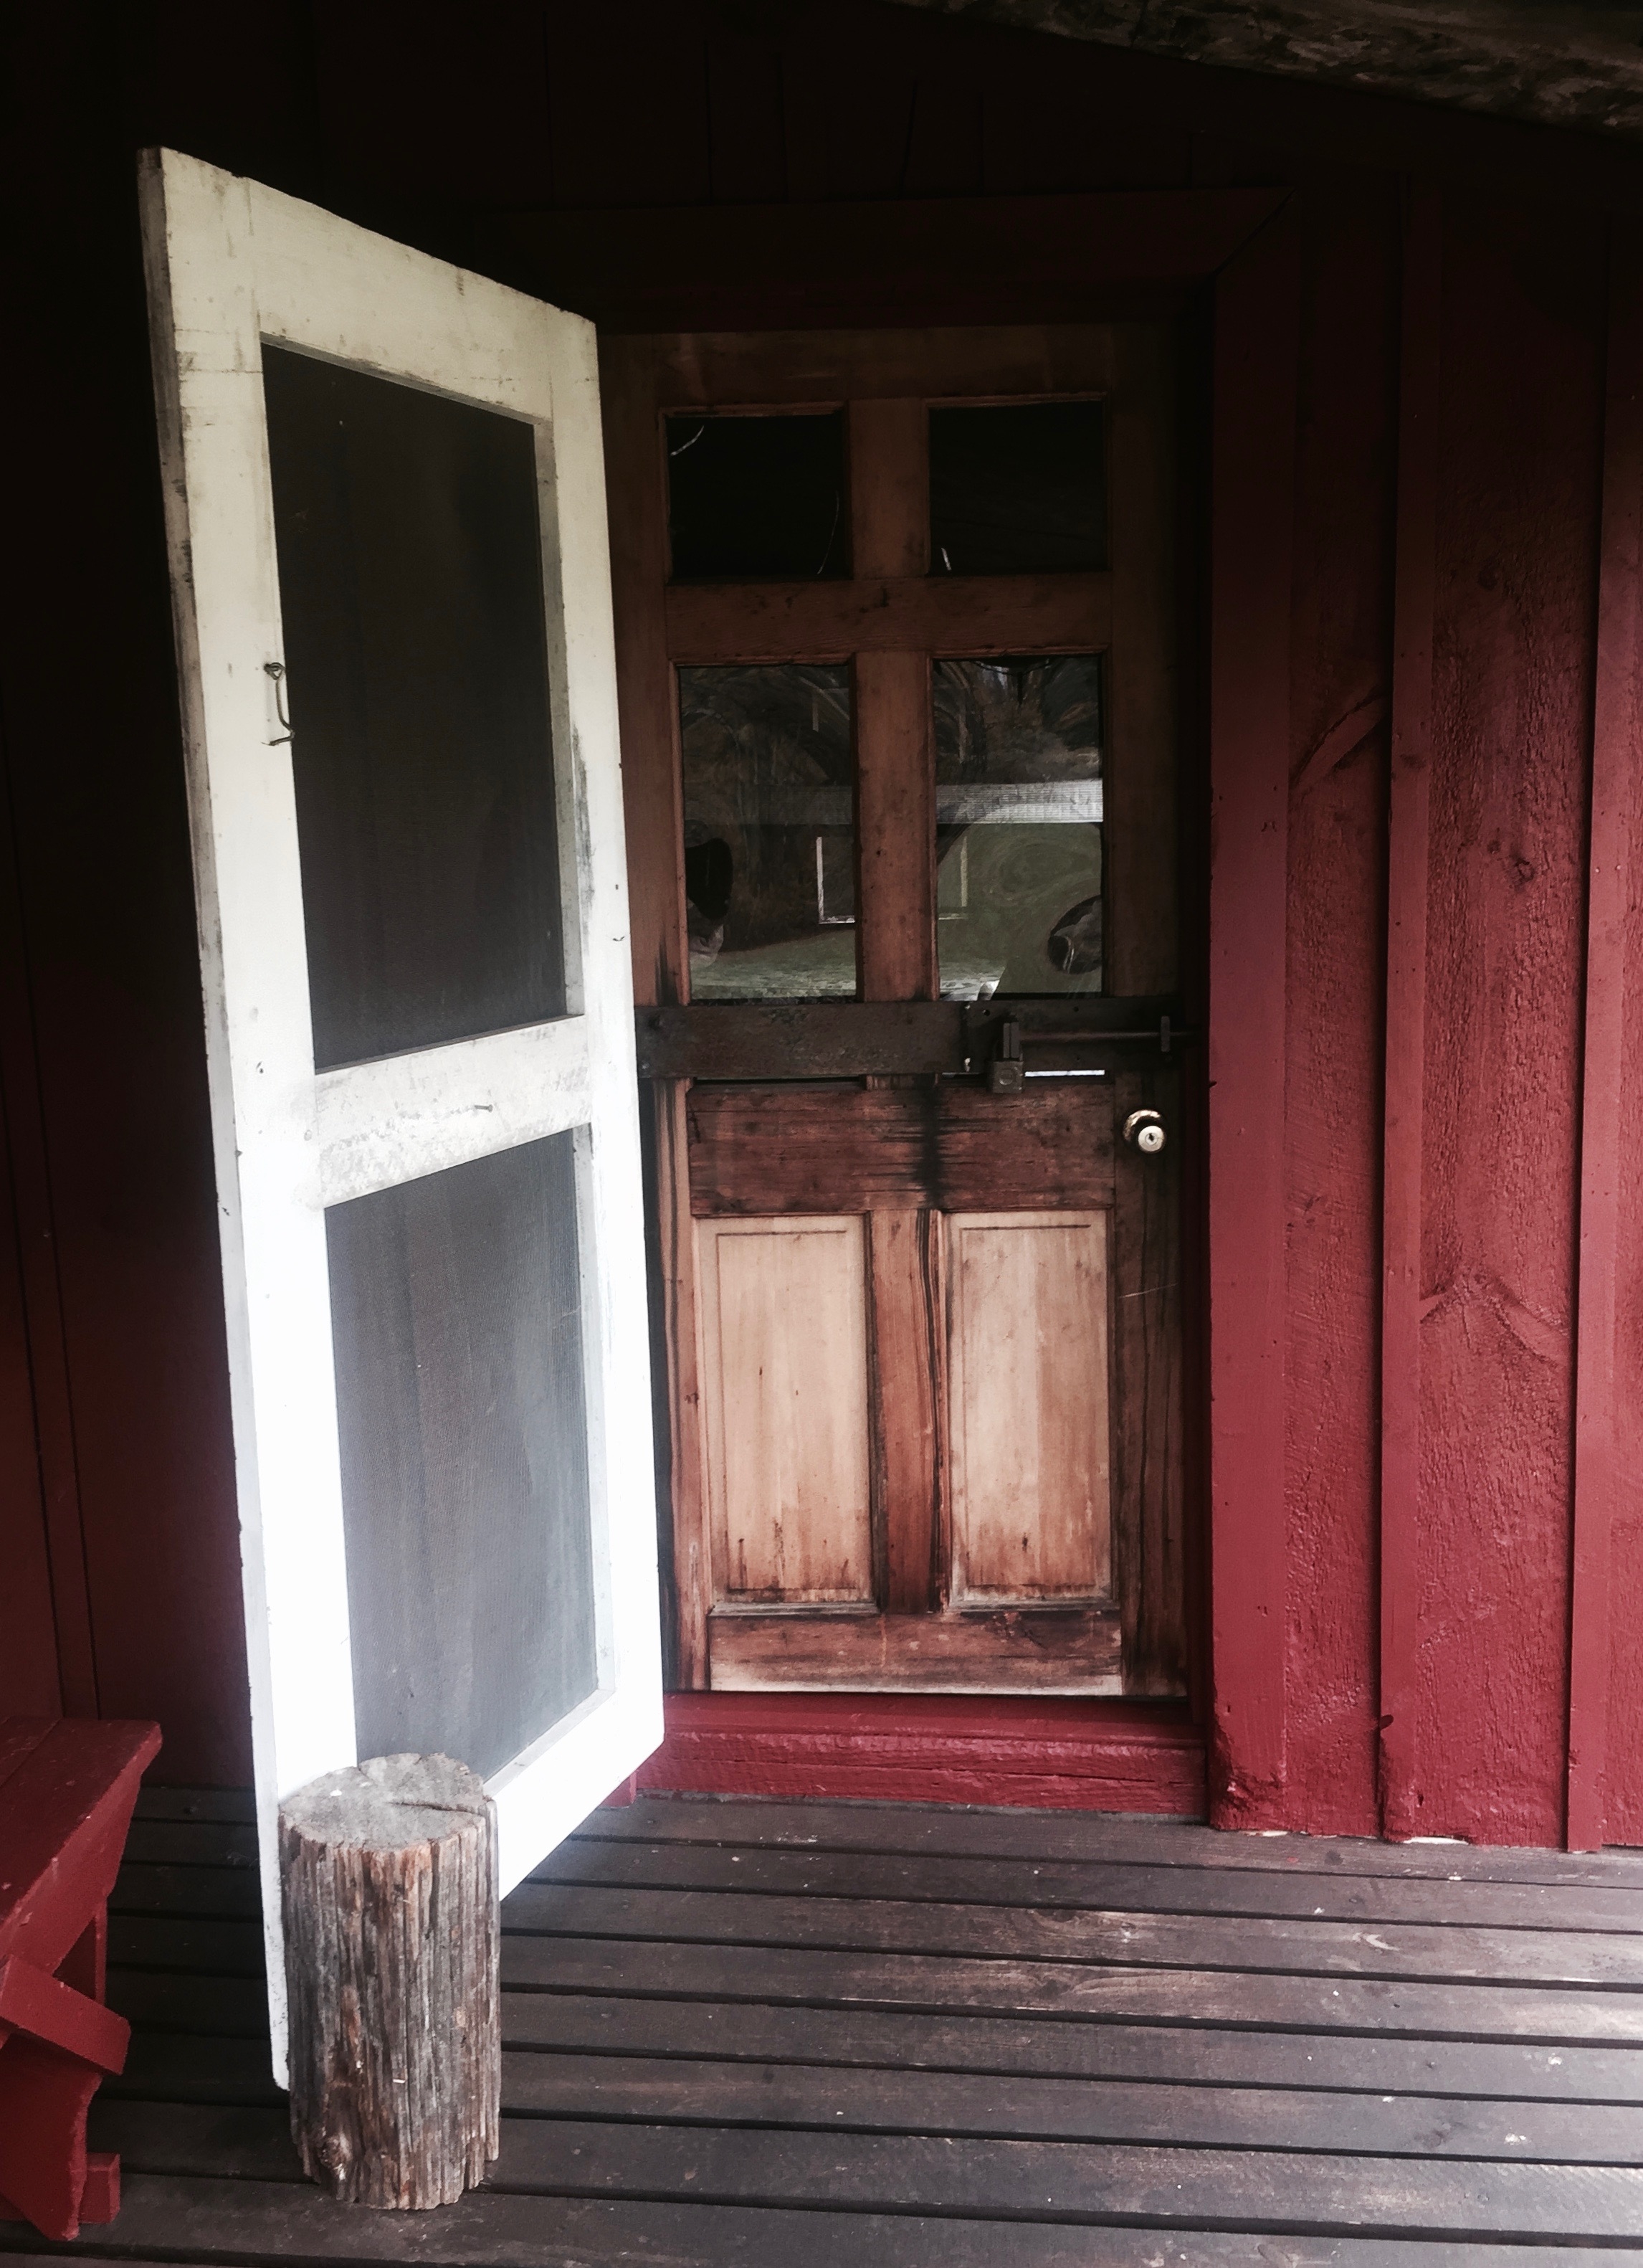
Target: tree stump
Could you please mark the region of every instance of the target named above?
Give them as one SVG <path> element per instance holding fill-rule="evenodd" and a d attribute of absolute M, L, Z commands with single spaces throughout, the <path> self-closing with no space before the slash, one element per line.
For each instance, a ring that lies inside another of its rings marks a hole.
<path fill-rule="evenodd" d="M 279 1843 L 289 2010 L 291 2131 L 305 2172 L 339 2200 L 387 2209 L 422 2209 L 453 2202 L 481 2178 L 500 2148 L 499 1931 L 495 1810 L 476 1775 L 450 1757 L 407 1756 L 381 1758 L 320 1777 L 281 1806 Z"/>

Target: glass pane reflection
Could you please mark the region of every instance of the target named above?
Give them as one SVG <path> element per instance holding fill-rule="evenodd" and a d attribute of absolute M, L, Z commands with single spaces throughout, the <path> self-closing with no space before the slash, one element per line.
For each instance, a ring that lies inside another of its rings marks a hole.
<path fill-rule="evenodd" d="M 683 668 L 678 672 L 684 781 L 685 860 L 693 998 L 702 1000 L 854 997 L 856 990 L 851 686 L 847 666 L 779 665 Z"/>
<path fill-rule="evenodd" d="M 937 662 L 933 669 L 937 820 L 939 967 L 943 998 L 972 1000 L 1003 994 L 1098 992 L 1103 985 L 1102 658 L 1089 656 Z"/>

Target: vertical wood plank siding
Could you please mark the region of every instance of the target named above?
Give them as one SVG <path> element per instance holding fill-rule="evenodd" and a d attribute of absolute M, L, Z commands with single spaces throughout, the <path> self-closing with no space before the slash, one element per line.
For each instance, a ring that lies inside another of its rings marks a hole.
<path fill-rule="evenodd" d="M 1244 1829 L 1280 1823 L 1285 1779 L 1284 1666 L 1287 1575 L 1284 1434 L 1284 1057 L 1291 591 L 1299 316 L 1299 243 L 1293 202 L 1224 269 L 1216 282 L 1211 537 L 1210 1291 L 1213 1713 L 1210 1802 L 1214 1822 Z"/>
<path fill-rule="evenodd" d="M 1628 1389 L 1621 1325 L 1628 949 L 1636 884 L 1634 852 L 1643 746 L 1639 709 L 1643 686 L 1643 236 L 1636 224 L 1611 223 L 1602 534 L 1590 818 L 1582 1089 L 1566 1839 L 1571 1850 L 1597 1849 L 1605 1838 L 1616 1513 L 1629 1476 L 1619 1449 L 1620 1404 Z"/>
<path fill-rule="evenodd" d="M 1380 1619 L 1381 1803 L 1383 1830 L 1396 1836 L 1413 1832 L 1412 1784 L 1416 1770 L 1420 1449 L 1421 1190 L 1424 1148 L 1425 1007 L 1441 291 L 1441 209 L 1439 191 L 1423 182 L 1411 188 L 1405 217 L 1388 875 L 1382 1363 Z"/>
<path fill-rule="evenodd" d="M 167 1775 L 233 1781 L 250 1771 L 221 1310 L 187 841 L 131 180 L 140 143 L 187 148 L 606 321 L 596 294 L 649 306 L 659 244 L 686 324 L 1001 324 L 1090 320 L 1091 263 L 1173 239 L 1077 218 L 1078 198 L 1109 191 L 1260 196 L 1307 180 L 1299 319 L 1278 233 L 1236 259 L 1222 281 L 1216 513 L 1213 1578 L 1220 1816 L 1232 1822 L 1368 1831 L 1390 1829 L 1534 1841 L 1643 1841 L 1643 1319 L 1642 773 L 1633 725 L 1639 259 L 1628 226 L 1602 273 L 1606 211 L 1643 210 L 1643 160 L 1619 137 L 1580 136 L 852 0 L 729 15 L 690 0 L 439 12 L 410 0 L 385 45 L 374 14 L 273 1 L 199 40 L 182 0 L 158 0 L 120 43 L 85 0 L 23 11 L 13 306 L 20 334 L 52 342 L 4 371 L 29 562 L 0 626 L 18 909 L 3 1045 L 15 1238 L 0 1253 L 23 1496 L 35 1444 L 70 1517 L 62 1566 L 19 1568 L 42 1616 L 48 1573 L 58 1627 L 38 1654 L 0 1640 L 0 1705 L 33 1708 L 62 1642 L 66 1705 L 163 1719 Z M 1390 200 L 1408 175 L 1443 180 L 1443 443 L 1427 468 L 1433 688 L 1427 849 L 1411 858 L 1410 416 L 1401 470 L 1385 421 L 1419 376 L 1411 328 L 1398 379 Z M 679 795 L 664 625 L 626 619 L 621 718 L 629 795 Z M 686 1345 L 672 1415 L 683 1681 L 701 1675 L 704 1540 L 693 1345 Z M 678 865 L 631 874 L 638 998 L 678 998 L 687 984 Z M 610 454 L 659 446 L 618 365 L 644 342 L 611 331 L 604 413 Z M 660 573 L 660 512 L 611 529 L 618 581 Z M 692 1226 L 661 1222 L 664 1314 L 691 1314 Z M 831 1721 L 758 1769 L 814 1789 L 841 1734 Z M 1398 701 L 1389 949 L 1378 700 Z M 1300 362 L 1295 548 L 1270 471 Z M 964 200 L 971 235 L 926 256 L 933 219 Z M 658 1093 L 658 1148 L 684 1142 L 685 1095 Z M 1095 1770 L 1065 1797 L 1034 1800 L 1137 1800 Z M 577 269 L 563 226 L 598 227 L 599 259 Z M 1424 1042 L 1413 1036 L 1397 986 L 1424 989 Z M 894 1792 L 930 1791 L 923 1761 Z"/>

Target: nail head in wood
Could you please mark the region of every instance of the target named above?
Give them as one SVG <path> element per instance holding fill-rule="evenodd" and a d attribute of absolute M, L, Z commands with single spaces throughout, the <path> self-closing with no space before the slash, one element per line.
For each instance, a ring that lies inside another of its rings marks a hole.
<path fill-rule="evenodd" d="M 407 1755 L 378 1759 L 322 1776 L 284 1801 L 279 1815 L 279 1848 L 289 2005 L 291 2132 L 305 2172 L 338 2200 L 390 2209 L 422 2209 L 453 2202 L 482 2177 L 500 2147 L 499 1933 L 495 1812 L 477 1776 L 450 1757 Z"/>

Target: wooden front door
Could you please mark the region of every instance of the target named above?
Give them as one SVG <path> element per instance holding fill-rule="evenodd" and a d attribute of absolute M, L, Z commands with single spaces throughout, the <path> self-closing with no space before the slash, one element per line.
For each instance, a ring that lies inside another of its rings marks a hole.
<path fill-rule="evenodd" d="M 612 339 L 603 362 L 642 1071 L 650 1074 L 671 1442 L 677 1682 L 718 1688 L 1171 1693 L 1183 1680 L 1174 350 L 1167 325 Z"/>

